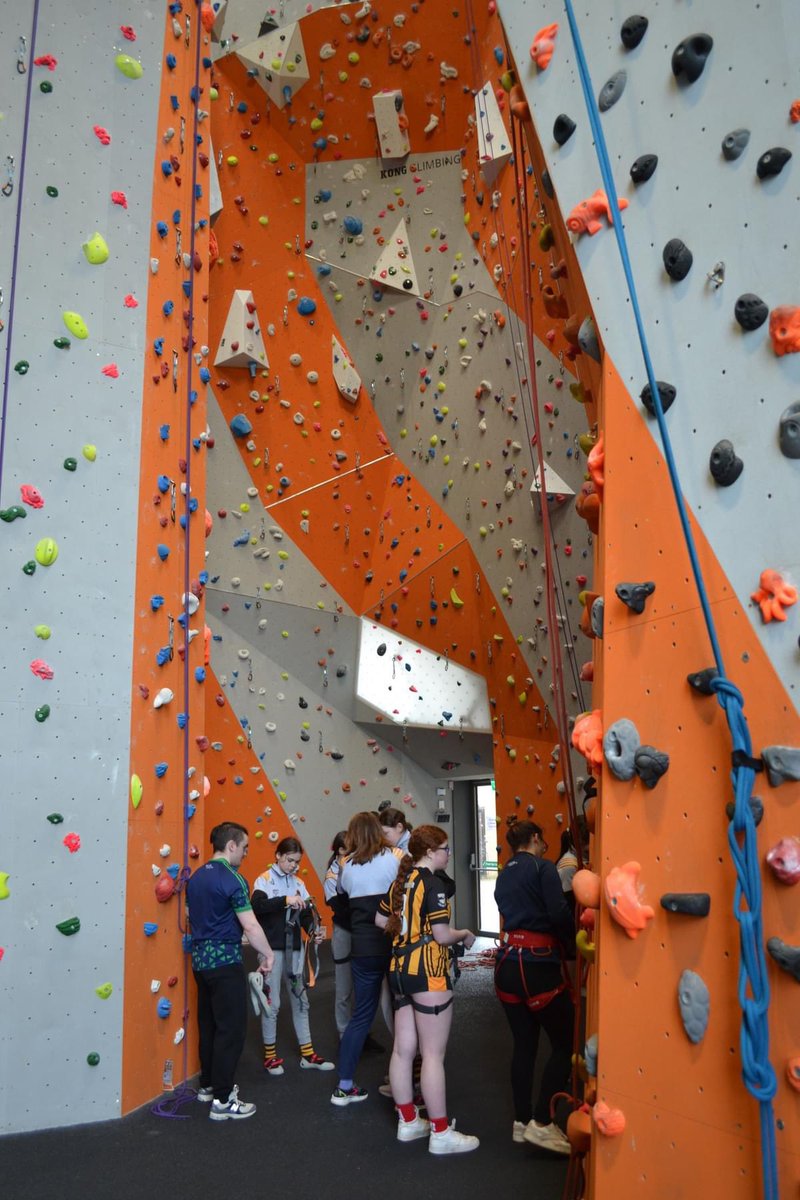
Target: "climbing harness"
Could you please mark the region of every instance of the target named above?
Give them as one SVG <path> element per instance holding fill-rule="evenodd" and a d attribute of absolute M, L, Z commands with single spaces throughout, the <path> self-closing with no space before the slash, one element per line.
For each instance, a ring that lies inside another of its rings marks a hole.
<path fill-rule="evenodd" d="M 538 1012 L 545 1008 L 560 994 L 566 991 L 572 992 L 571 982 L 568 976 L 557 939 L 551 935 L 534 931 L 514 930 L 502 933 L 500 938 L 502 946 L 495 960 L 495 993 L 502 1003 L 513 1005 L 524 1004 L 532 1012 Z M 545 992 L 530 993 L 521 954 L 522 949 L 530 951 L 533 955 L 550 956 L 554 951 L 560 952 L 563 980 L 557 987 Z M 499 970 L 512 953 L 516 953 L 523 995 L 504 991 L 497 986 L 497 974 Z"/>
<path fill-rule="evenodd" d="M 749 803 L 754 780 L 754 769 L 741 759 L 741 754 L 751 757 L 751 743 L 740 691 L 727 679 L 710 604 L 689 521 L 644 328 L 605 137 L 594 100 L 595 95 L 571 0 L 564 0 L 580 77 L 603 182 L 613 218 L 613 225 L 640 342 L 660 437 L 701 607 L 717 670 L 710 684 L 726 714 L 734 750 L 732 777 L 735 797 L 734 812 L 728 831 L 729 846 L 736 870 L 736 885 L 733 911 L 740 928 L 740 964 L 738 996 L 742 1011 L 740 1043 L 744 1084 L 760 1105 L 762 1176 L 765 1200 L 778 1200 L 778 1186 L 773 1099 L 777 1089 L 776 1075 L 769 1058 L 769 991 L 762 925 L 760 868 L 753 812 Z"/>

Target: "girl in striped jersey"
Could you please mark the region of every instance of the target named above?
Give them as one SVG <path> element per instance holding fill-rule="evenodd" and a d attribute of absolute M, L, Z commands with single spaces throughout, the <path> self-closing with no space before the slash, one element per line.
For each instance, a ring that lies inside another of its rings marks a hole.
<path fill-rule="evenodd" d="M 407 852 L 386 898 L 381 902 L 375 920 L 393 940 L 389 979 L 395 1002 L 395 1037 L 390 1069 L 391 1089 L 399 1115 L 397 1140 L 410 1141 L 428 1135 L 431 1154 L 451 1154 L 477 1149 L 479 1138 L 458 1132 L 447 1118 L 444 1059 L 452 1018 L 452 1001 L 448 947 L 461 942 L 469 949 L 476 939 L 471 930 L 450 927 L 450 907 L 441 882 L 433 873 L 447 865 L 450 850 L 446 833 L 437 826 L 423 825 L 412 832 Z M 422 1056 L 421 1088 L 430 1121 L 421 1118 L 413 1100 L 412 1066 L 418 1047 Z"/>

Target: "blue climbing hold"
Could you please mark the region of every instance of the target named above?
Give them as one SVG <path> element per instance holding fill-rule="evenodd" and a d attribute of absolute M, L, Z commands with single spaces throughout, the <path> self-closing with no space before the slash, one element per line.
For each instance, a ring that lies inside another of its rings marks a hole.
<path fill-rule="evenodd" d="M 164 561 L 168 558 L 170 551 L 169 547 L 164 544 L 159 544 L 157 547 L 157 552 L 160 559 Z"/>
<path fill-rule="evenodd" d="M 163 354 L 164 342 L 164 337 L 160 337 L 155 339 L 153 345 L 154 351 L 157 356 L 161 356 Z"/>
<path fill-rule="evenodd" d="M 145 922 L 143 928 L 145 936 L 150 937 L 154 935 L 158 929 L 158 924 L 151 922 Z"/>
<path fill-rule="evenodd" d="M 298 314 L 305 316 L 313 314 L 316 310 L 316 302 L 309 297 L 304 296 L 299 299 L 297 307 Z"/>
<path fill-rule="evenodd" d="M 151 597 L 150 603 L 152 611 L 158 611 L 163 605 L 165 601 L 163 596 L 156 594 Z"/>
<path fill-rule="evenodd" d="M 180 865 L 177 863 L 172 863 L 166 869 L 166 874 L 170 876 L 173 880 L 177 879 L 180 872 Z"/>
<path fill-rule="evenodd" d="M 155 765 L 155 773 L 157 778 L 163 778 L 167 772 L 168 768 L 168 763 L 164 762 L 160 762 Z"/>
<path fill-rule="evenodd" d="M 248 436 L 252 431 L 253 427 L 248 418 L 243 414 L 239 412 L 230 422 L 230 427 L 231 431 L 235 437 L 240 438 Z"/>
<path fill-rule="evenodd" d="M 161 165 L 162 172 L 165 177 L 171 176 L 173 172 L 172 163 L 168 160 L 162 160 Z"/>
<path fill-rule="evenodd" d="M 348 215 L 343 220 L 343 226 L 346 233 L 352 236 L 359 236 L 363 231 L 363 221 L 359 217 Z"/>
<path fill-rule="evenodd" d="M 158 490 L 163 494 L 169 491 L 170 485 L 170 481 L 168 476 L 162 474 L 158 478 L 157 482 Z"/>
<path fill-rule="evenodd" d="M 172 300 L 168 300 L 162 305 L 162 310 L 165 316 L 170 316 L 174 309 L 174 303 Z"/>
<path fill-rule="evenodd" d="M 205 681 L 206 676 L 205 667 L 200 666 L 195 669 L 194 676 L 195 674 L 195 679 L 199 684 Z"/>
<path fill-rule="evenodd" d="M 159 435 L 162 441 L 164 442 L 168 441 L 170 434 L 170 424 L 164 424 L 160 426 Z"/>
<path fill-rule="evenodd" d="M 177 64 L 177 60 L 175 54 L 169 53 L 166 57 L 166 64 L 169 70 L 174 70 Z"/>
<path fill-rule="evenodd" d="M 172 1003 L 167 997 L 162 997 L 158 1002 L 157 1009 L 157 1013 L 160 1018 L 165 1019 L 171 1015 L 172 1009 Z"/>
<path fill-rule="evenodd" d="M 156 656 L 157 666 L 163 666 L 172 659 L 172 650 L 168 645 L 159 649 Z"/>
<path fill-rule="evenodd" d="M 178 713 L 177 716 L 177 722 L 178 726 L 181 730 L 185 729 L 188 723 L 188 714 L 184 713 Z"/>
<path fill-rule="evenodd" d="M 156 224 L 156 228 L 158 235 L 162 238 L 166 238 L 168 231 L 168 225 L 163 221 L 158 221 Z"/>

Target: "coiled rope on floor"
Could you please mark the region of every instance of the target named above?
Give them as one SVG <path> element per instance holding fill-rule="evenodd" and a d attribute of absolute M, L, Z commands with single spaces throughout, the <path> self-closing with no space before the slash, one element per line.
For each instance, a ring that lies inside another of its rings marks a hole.
<path fill-rule="evenodd" d="M 778 1084 L 769 1056 L 769 991 L 762 925 L 760 867 L 756 842 L 755 823 L 750 803 L 754 777 L 750 738 L 742 694 L 726 677 L 722 655 L 684 499 L 655 376 L 632 271 L 611 165 L 572 0 L 564 0 L 584 97 L 602 177 L 613 218 L 614 229 L 637 330 L 668 471 L 717 672 L 711 685 L 726 716 L 733 746 L 732 771 L 735 805 L 727 836 L 736 872 L 734 915 L 739 925 L 740 953 L 738 996 L 742 1012 L 740 1039 L 743 1079 L 748 1090 L 759 1103 L 760 1113 L 763 1191 L 765 1200 L 777 1200 L 778 1192 L 774 1115 L 772 1101 Z"/>

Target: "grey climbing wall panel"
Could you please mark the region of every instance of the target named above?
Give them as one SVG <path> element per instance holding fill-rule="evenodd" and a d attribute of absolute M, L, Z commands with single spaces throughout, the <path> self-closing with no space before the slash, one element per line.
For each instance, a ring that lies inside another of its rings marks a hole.
<path fill-rule="evenodd" d="M 0 161 L 15 160 L 15 189 L 0 198 L 0 283 L 4 296 L 0 349 L 5 365 L 0 506 L 20 505 L 20 485 L 31 484 L 41 492 L 45 506 L 1 528 L 2 656 L 0 660 L 0 768 L 3 780 L 0 869 L 8 873 L 8 897 L 0 903 L 3 1010 L 17 1017 L 0 1028 L 0 1076 L 9 1082 L 0 1101 L 0 1133 L 107 1118 L 119 1115 L 131 669 L 142 375 L 148 271 L 151 158 L 158 94 L 161 27 L 149 5 L 137 7 L 138 40 L 125 41 L 119 27 L 131 23 L 130 4 L 90 2 L 66 6 L 42 0 L 32 43 L 33 4 L 26 0 L 0 0 L 0 17 L 8 63 L 0 87 Z M 30 576 L 21 570 L 41 538 L 55 539 L 59 557 Z M 108 262 L 90 266 L 81 247 L 98 230 L 110 248 Z M 63 310 L 78 312 L 90 330 L 86 342 L 73 337 L 62 320 Z M 142 61 L 143 79 L 127 79 L 114 65 L 119 52 Z M 26 36 L 26 74 L 13 69 L 19 36 Z M 51 681 L 36 677 L 28 665 L 42 659 L 55 672 Z M 79 916 L 81 931 L 65 936 L 55 925 Z M 46 54 L 58 60 L 52 71 L 31 61 Z M 112 142 L 103 146 L 92 126 L 108 129 Z M 39 724 L 33 713 L 47 703 L 50 718 Z M 33 634 L 39 624 L 53 631 L 45 642 Z M 69 833 L 81 840 L 73 852 L 63 842 Z M 108 982 L 114 989 L 106 1000 L 95 991 Z M 111 191 L 125 193 L 127 207 L 112 201 Z M 26 90 L 30 82 L 30 120 L 25 126 Z M 13 368 L 24 359 L 31 365 L 24 376 Z M 99 1066 L 86 1064 L 90 1053 L 100 1054 Z M 66 458 L 78 461 L 74 472 L 63 467 Z M 68 336 L 68 350 L 52 344 Z M 119 376 L 101 372 L 115 363 Z"/>

